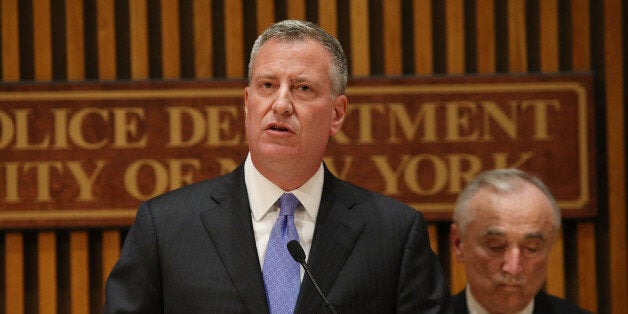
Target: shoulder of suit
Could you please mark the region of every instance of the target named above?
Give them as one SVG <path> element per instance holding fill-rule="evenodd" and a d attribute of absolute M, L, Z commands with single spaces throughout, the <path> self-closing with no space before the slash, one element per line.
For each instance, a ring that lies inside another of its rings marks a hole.
<path fill-rule="evenodd" d="M 370 190 L 360 186 L 352 182 L 346 181 L 335 176 L 331 172 L 327 171 L 325 179 L 331 181 L 325 184 L 331 184 L 332 188 L 336 193 L 336 197 L 347 204 L 354 202 L 357 203 L 368 203 L 372 205 L 377 205 L 376 208 L 382 208 L 387 210 L 396 209 L 410 213 L 416 213 L 415 209 L 403 202 L 399 200 L 381 193 Z"/>
<path fill-rule="evenodd" d="M 535 313 L 537 313 L 537 307 L 546 306 L 550 307 L 554 309 L 553 313 L 557 313 L 562 314 L 562 313 L 569 314 L 590 314 L 591 312 L 581 308 L 575 304 L 567 300 L 548 294 L 544 291 L 540 291 L 535 298 Z"/>

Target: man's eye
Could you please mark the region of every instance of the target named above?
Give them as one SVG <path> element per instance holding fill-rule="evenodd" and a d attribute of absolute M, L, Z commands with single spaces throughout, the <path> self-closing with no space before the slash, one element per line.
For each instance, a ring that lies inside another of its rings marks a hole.
<path fill-rule="evenodd" d="M 539 251 L 539 248 L 537 247 L 526 247 L 525 250 L 530 253 L 535 253 Z"/>
<path fill-rule="evenodd" d="M 307 92 L 307 91 L 311 91 L 312 89 L 311 87 L 306 85 L 301 85 L 303 86 L 299 86 L 296 88 L 300 91 Z"/>
<path fill-rule="evenodd" d="M 504 250 L 505 250 L 506 246 L 504 245 L 489 245 L 488 248 L 491 251 L 496 252 L 500 252 Z"/>
<path fill-rule="evenodd" d="M 270 88 L 272 87 L 272 83 L 268 82 L 265 82 L 260 84 L 262 88 Z"/>
<path fill-rule="evenodd" d="M 485 245 L 489 251 L 494 252 L 501 252 L 505 250 L 507 246 L 507 244 L 502 241 L 487 241 Z"/>

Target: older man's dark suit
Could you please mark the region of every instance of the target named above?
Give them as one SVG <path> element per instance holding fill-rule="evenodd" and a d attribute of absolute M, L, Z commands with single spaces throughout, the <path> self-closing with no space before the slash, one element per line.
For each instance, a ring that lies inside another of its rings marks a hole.
<path fill-rule="evenodd" d="M 539 291 L 535 297 L 533 314 L 589 314 L 591 313 L 567 301 L 550 295 L 541 290 Z M 457 294 L 452 298 L 453 308 L 453 314 L 467 314 L 469 313 L 466 300 L 465 289 L 463 291 Z"/>
<path fill-rule="evenodd" d="M 187 186 L 144 203 L 138 211 L 135 223 L 128 234 L 119 260 L 109 277 L 106 286 L 105 312 L 186 313 L 268 313 L 263 281 L 252 226 L 250 211 L 242 164 L 234 172 L 214 179 Z M 361 189 L 336 178 L 326 168 L 322 197 L 308 263 L 322 290 L 340 313 L 442 312 L 441 304 L 448 301 L 448 289 L 439 261 L 430 249 L 425 223 L 420 213 L 398 201 Z M 295 312 L 300 313 L 326 312 L 326 308 L 311 282 L 306 277 L 302 284 Z"/>

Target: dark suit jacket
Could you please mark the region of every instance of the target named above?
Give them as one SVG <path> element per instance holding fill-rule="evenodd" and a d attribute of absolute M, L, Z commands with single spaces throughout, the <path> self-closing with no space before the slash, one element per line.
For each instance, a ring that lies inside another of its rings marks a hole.
<path fill-rule="evenodd" d="M 542 290 L 535 296 L 533 314 L 588 314 L 589 312 L 567 301 L 550 295 Z M 453 308 L 453 314 L 467 314 L 469 313 L 466 300 L 465 289 L 457 294 L 452 298 Z"/>
<path fill-rule="evenodd" d="M 242 164 L 234 172 L 209 180 L 189 185 L 146 202 L 139 207 L 136 219 L 127 236 L 119 260 L 114 267 L 106 283 L 105 313 L 267 313 L 268 309 L 260 266 L 253 233 L 249 203 Z M 419 212 L 396 200 L 362 189 L 338 179 L 325 169 L 323 192 L 308 262 L 311 270 L 320 287 L 338 312 L 373 313 L 409 312 L 432 313 L 441 312 L 450 295 L 440 262 L 430 249 L 425 222 Z M 308 278 L 304 277 L 300 290 L 295 313 L 327 312 L 325 305 Z"/>

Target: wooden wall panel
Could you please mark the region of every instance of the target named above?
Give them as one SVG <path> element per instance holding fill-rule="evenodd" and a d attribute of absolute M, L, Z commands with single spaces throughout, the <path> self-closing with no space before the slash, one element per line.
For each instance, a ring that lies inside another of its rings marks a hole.
<path fill-rule="evenodd" d="M 129 1 L 129 11 L 130 57 L 130 74 L 132 79 L 145 79 L 149 77 L 148 35 L 147 0 L 137 0 L 133 1 Z"/>
<path fill-rule="evenodd" d="M 179 23 L 179 5 L 178 0 L 161 0 L 161 5 L 160 9 L 161 15 L 161 23 L 162 63 L 162 77 L 165 79 L 176 79 L 181 77 L 181 59 L 180 46 Z"/>
<path fill-rule="evenodd" d="M 553 73 L 558 72 L 559 68 L 558 33 L 558 11 L 557 0 L 539 1 L 539 32 L 538 37 L 540 53 L 540 68 L 541 72 Z M 554 245 L 550 258 L 550 265 L 548 271 L 548 277 L 546 285 L 546 290 L 551 294 L 565 298 L 564 246 L 565 246 L 564 234 L 561 230 Z"/>
<path fill-rule="evenodd" d="M 496 69 L 496 44 L 495 40 L 496 36 L 495 11 L 495 5 L 494 0 L 477 0 L 477 4 L 475 9 L 476 23 L 476 58 L 478 73 L 487 74 L 495 73 Z"/>
<path fill-rule="evenodd" d="M 571 17 L 570 24 L 572 30 L 571 37 L 572 71 L 590 71 L 591 67 L 590 16 L 590 6 L 587 0 L 571 0 L 570 5 Z M 596 260 L 597 254 L 595 224 L 589 221 L 584 221 L 577 224 L 577 264 L 579 269 L 587 269 L 591 270 L 598 269 Z M 577 275 L 578 289 L 577 288 L 578 295 L 577 302 L 582 307 L 593 312 L 597 312 L 598 296 L 598 287 L 596 279 L 596 273 L 591 271 L 579 271 Z"/>
<path fill-rule="evenodd" d="M 99 71 L 98 75 L 100 80 L 115 80 L 117 77 L 117 62 L 115 34 L 115 9 L 113 0 L 98 0 L 96 5 L 97 27 L 98 61 L 98 66 Z M 146 7 L 142 1 L 130 4 L 131 14 L 129 16 L 131 28 L 136 27 L 139 29 L 131 30 L 132 41 L 130 47 L 131 64 L 132 74 L 138 76 L 132 78 L 147 78 L 148 71 L 147 64 L 141 59 L 148 60 L 148 56 L 141 54 L 147 52 L 145 40 L 141 35 L 145 34 L 142 24 L 147 20 L 144 20 Z M 104 230 L 102 233 L 102 261 L 101 265 L 102 275 L 102 282 L 105 282 L 107 276 L 113 267 L 119 256 L 120 246 L 119 230 Z M 104 287 L 101 286 L 99 295 L 104 295 Z"/>
<path fill-rule="evenodd" d="M 256 8 L 257 25 L 256 29 L 257 29 L 256 35 L 258 35 L 275 21 L 275 7 L 273 1 L 261 0 L 256 0 L 257 5 Z"/>
<path fill-rule="evenodd" d="M 8 232 L 4 234 L 4 246 L 5 250 L 4 254 L 5 260 L 4 278 L 6 287 L 4 287 L 5 295 L 5 309 L 7 313 L 24 313 L 24 307 L 24 241 L 22 233 L 18 232 Z"/>
<path fill-rule="evenodd" d="M 626 202 L 626 123 L 625 119 L 626 89 L 624 61 L 624 48 L 626 44 L 622 32 L 622 25 L 626 26 L 626 21 L 622 21 L 622 11 L 626 17 L 622 0 L 606 0 L 603 7 L 604 23 L 604 54 L 605 58 L 604 69 L 606 103 L 607 157 L 609 200 L 608 208 L 609 222 L 609 267 L 611 274 L 609 282 L 611 313 L 617 314 L 624 313 L 628 307 L 627 243 Z"/>
<path fill-rule="evenodd" d="M 85 313 L 89 313 L 89 296 L 90 278 L 88 233 L 84 230 L 78 230 L 76 231 L 71 231 L 69 237 L 69 262 L 70 284 L 69 294 L 70 306 L 70 312 L 74 314 Z M 65 8 L 65 13 L 66 55 L 67 79 L 71 81 L 85 80 L 85 71 L 83 11 L 83 5 L 82 1 L 72 0 L 67 0 Z"/>
<path fill-rule="evenodd" d="M 210 0 L 194 0 L 193 7 L 194 35 L 194 62 L 195 78 L 204 79 L 213 77 L 213 37 L 212 18 L 211 14 L 212 10 L 212 4 Z"/>
<path fill-rule="evenodd" d="M 291 19 L 302 20 L 306 19 L 306 12 L 305 1 L 303 0 L 294 0 L 290 1 L 286 1 L 287 11 L 287 19 Z"/>
<path fill-rule="evenodd" d="M 456 75 L 465 73 L 465 50 L 464 23 L 465 19 L 464 8 L 464 0 L 445 0 L 446 48 L 446 64 L 447 74 Z"/>
<path fill-rule="evenodd" d="M 245 54 L 243 46 L 243 15 L 242 4 L 240 0 L 225 1 L 225 11 L 224 16 L 226 17 L 224 31 L 225 35 L 226 77 L 231 78 L 244 77 L 243 55 Z"/>
<path fill-rule="evenodd" d="M 383 7 L 383 40 L 382 40 L 384 52 L 384 75 L 398 75 L 402 74 L 402 33 L 401 4 L 401 0 L 388 0 Z"/>
<path fill-rule="evenodd" d="M 623 313 L 628 306 L 626 248 L 625 76 L 624 63 L 626 9 L 622 0 L 506 0 L 395 0 L 391 1 L 331 0 L 264 1 L 260 0 L 191 0 L 130 1 L 100 0 L 93 2 L 78 0 L 0 0 L 0 33 L 2 82 L 99 79 L 104 80 L 186 79 L 239 78 L 246 76 L 250 40 L 279 18 L 313 19 L 344 43 L 353 76 L 416 74 L 421 75 L 448 75 L 575 71 L 593 71 L 597 74 L 596 100 L 606 116 L 597 120 L 606 146 L 605 173 L 599 173 L 599 215 L 591 218 L 566 220 L 551 257 L 546 290 L 568 298 L 595 313 Z M 3 276 L 0 313 L 66 313 L 99 313 L 103 298 L 103 284 L 119 255 L 126 228 L 110 229 L 1 230 Z M 449 222 L 434 222 L 429 225 L 430 245 L 440 255 L 448 274 L 452 293 L 461 290 L 466 282 L 464 270 L 449 251 Z M 56 16 L 64 15 L 63 22 Z"/>
<path fill-rule="evenodd" d="M 338 27 L 337 18 L 338 12 L 336 0 L 319 0 L 318 5 L 319 12 L 318 17 L 318 24 L 329 33 L 333 35 L 333 36 L 337 36 L 338 32 Z"/>
<path fill-rule="evenodd" d="M 351 36 L 350 41 L 351 43 L 347 53 L 349 60 L 350 74 L 354 76 L 366 76 L 370 74 L 370 61 L 369 18 L 369 9 L 366 1 L 356 0 L 350 0 L 350 18 L 350 26 Z"/>
<path fill-rule="evenodd" d="M 507 0 L 508 42 L 508 66 L 509 72 L 517 73 L 518 72 L 526 72 L 528 67 L 527 64 L 527 49 L 526 44 L 527 40 L 526 36 L 527 34 L 525 20 L 526 9 L 525 0 Z"/>
<path fill-rule="evenodd" d="M 8 313 L 24 313 L 25 297 L 24 286 L 25 288 L 24 267 L 25 258 L 24 255 L 24 238 L 22 233 L 17 231 L 4 232 L 4 252 L 0 253 L 4 260 L 4 269 L 0 270 L 4 272 L 4 276 L 5 280 L 4 287 L 0 287 L 4 295 L 4 309 L 0 309 Z M 2 82 L 14 82 L 20 80 L 20 63 L 18 15 L 18 4 L 17 0 L 2 0 L 0 3 L 1 7 L 0 14 L 0 25 L 1 29 L 0 33 L 2 60 Z"/>
<path fill-rule="evenodd" d="M 117 78 L 117 64 L 116 43 L 115 4 L 115 0 L 97 0 L 96 3 L 97 37 L 98 77 L 102 80 L 113 80 Z"/>
<path fill-rule="evenodd" d="M 414 24 L 413 22 L 414 55 L 415 73 L 421 75 L 428 75 L 433 73 L 433 31 L 432 4 L 432 0 L 413 0 L 413 8 Z"/>

